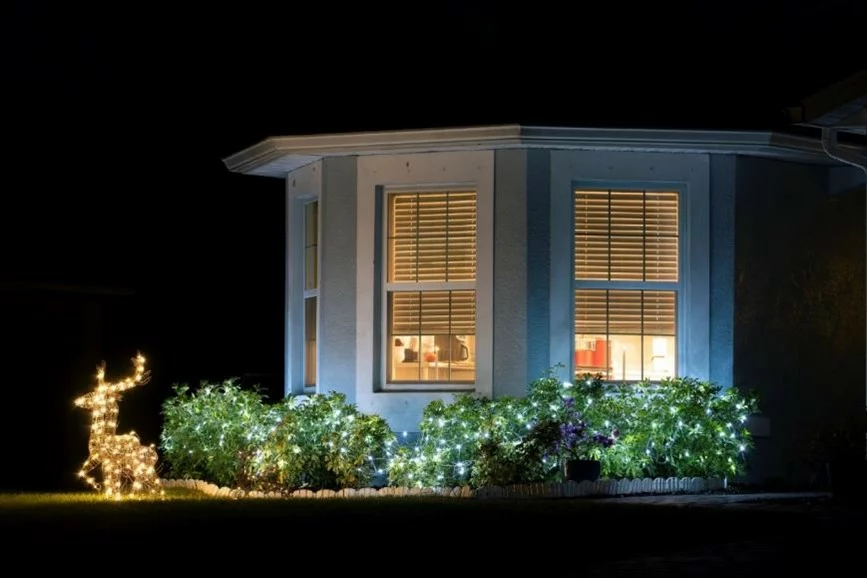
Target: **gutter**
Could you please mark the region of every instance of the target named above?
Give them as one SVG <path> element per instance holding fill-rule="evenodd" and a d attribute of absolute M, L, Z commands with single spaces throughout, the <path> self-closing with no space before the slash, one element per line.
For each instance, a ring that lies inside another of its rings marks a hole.
<path fill-rule="evenodd" d="M 821 139 L 822 148 L 826 155 L 835 160 L 862 169 L 867 177 L 867 154 L 862 147 L 860 150 L 849 147 L 846 150 L 841 148 L 838 140 L 838 136 L 841 129 L 835 128 L 823 127 Z"/>

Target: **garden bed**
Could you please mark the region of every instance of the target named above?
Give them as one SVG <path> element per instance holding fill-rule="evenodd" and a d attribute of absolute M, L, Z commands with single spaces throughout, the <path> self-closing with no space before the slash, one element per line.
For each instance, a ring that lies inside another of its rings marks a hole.
<path fill-rule="evenodd" d="M 233 499 L 249 498 L 256 499 L 319 498 L 372 498 L 434 496 L 465 499 L 518 498 L 562 498 L 637 495 L 674 494 L 693 494 L 727 489 L 727 479 L 715 478 L 668 478 L 621 480 L 604 479 L 596 481 L 524 484 L 501 487 L 493 486 L 473 489 L 468 486 L 458 486 L 451 488 L 443 488 L 388 486 L 377 488 L 346 489 L 336 490 L 325 489 L 317 491 L 301 489 L 290 492 L 273 492 L 249 491 L 225 487 L 199 480 L 162 480 L 163 487 L 198 490 L 210 496 Z"/>

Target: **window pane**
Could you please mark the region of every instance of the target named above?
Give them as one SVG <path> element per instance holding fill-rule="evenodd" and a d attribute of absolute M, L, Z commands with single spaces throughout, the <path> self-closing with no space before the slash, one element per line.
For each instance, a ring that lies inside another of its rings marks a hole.
<path fill-rule="evenodd" d="M 678 278 L 678 193 L 669 191 L 655 192 L 631 191 L 576 191 L 574 210 L 575 233 L 574 238 L 574 268 L 575 280 L 657 281 L 675 282 Z"/>
<path fill-rule="evenodd" d="M 390 292 L 388 300 L 389 320 L 388 383 L 458 382 L 472 383 L 475 378 L 475 291 L 430 291 L 426 292 Z"/>
<path fill-rule="evenodd" d="M 318 247 L 314 246 L 305 248 L 305 271 L 304 275 L 305 279 L 305 290 L 313 290 L 318 288 Z"/>
<path fill-rule="evenodd" d="M 304 227 L 305 245 L 304 268 L 304 284 L 305 290 L 313 290 L 318 288 L 318 202 L 313 202 L 305 204 L 305 222 Z"/>
<path fill-rule="evenodd" d="M 676 293 L 672 291 L 584 290 L 576 290 L 575 295 L 575 355 L 574 362 L 576 374 L 601 372 L 607 380 L 656 380 L 675 375 L 676 361 Z"/>
<path fill-rule="evenodd" d="M 426 282 L 471 281 L 475 279 L 476 251 L 476 208 L 474 192 L 444 192 L 440 193 L 406 193 L 389 195 L 388 242 L 388 282 Z"/>
<path fill-rule="evenodd" d="M 676 282 L 678 278 L 678 241 L 679 229 L 678 194 L 674 192 L 646 192 L 645 197 L 645 280 L 650 281 L 663 281 Z"/>
<path fill-rule="evenodd" d="M 317 368 L 316 364 L 317 354 L 317 297 L 305 298 L 304 319 L 305 334 L 304 337 L 305 342 L 304 371 L 304 384 L 311 387 L 316 385 L 317 375 Z"/>
<path fill-rule="evenodd" d="M 318 233 L 318 202 L 314 202 L 306 203 L 305 208 L 305 246 L 309 247 L 317 245 Z"/>

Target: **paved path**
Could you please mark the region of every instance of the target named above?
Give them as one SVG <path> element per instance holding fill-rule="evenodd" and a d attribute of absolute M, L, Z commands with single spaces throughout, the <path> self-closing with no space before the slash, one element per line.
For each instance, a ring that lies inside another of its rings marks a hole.
<path fill-rule="evenodd" d="M 784 493 L 747 493 L 743 494 L 733 493 L 720 494 L 676 495 L 661 495 L 608 498 L 598 498 L 593 501 L 612 503 L 628 503 L 673 506 L 726 507 L 764 506 L 777 505 L 806 504 L 820 502 L 828 502 L 832 496 L 828 493 L 818 492 L 788 492 Z"/>
<path fill-rule="evenodd" d="M 731 541 L 694 548 L 675 549 L 662 555 L 652 555 L 611 561 L 599 567 L 592 568 L 584 576 L 652 576 L 739 577 L 762 576 L 810 572 L 829 575 L 842 572 L 860 558 L 860 550 L 846 546 L 853 540 L 860 540 L 857 534 L 867 528 L 867 511 L 864 506 L 854 507 L 833 501 L 828 493 L 810 492 L 806 493 L 769 493 L 645 496 L 595 499 L 600 502 L 642 504 L 675 507 L 743 509 L 791 514 L 783 518 L 786 522 L 774 531 L 759 537 L 746 538 L 739 536 L 738 528 L 732 528 Z M 699 526 L 692 531 L 702 531 Z"/>

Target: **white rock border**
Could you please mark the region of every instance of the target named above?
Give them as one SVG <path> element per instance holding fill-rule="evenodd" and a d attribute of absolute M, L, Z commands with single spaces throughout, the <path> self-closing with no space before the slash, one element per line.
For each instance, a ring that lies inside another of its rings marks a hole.
<path fill-rule="evenodd" d="M 602 479 L 595 481 L 524 484 L 501 487 L 495 486 L 473 489 L 468 486 L 458 486 L 451 488 L 427 488 L 386 486 L 378 489 L 369 487 L 360 489 L 349 488 L 336 491 L 327 489 L 316 491 L 301 489 L 290 492 L 273 492 L 249 491 L 218 486 L 204 481 L 187 479 L 173 480 L 160 480 L 164 489 L 181 488 L 200 491 L 209 496 L 233 499 L 249 498 L 253 499 L 320 498 L 372 498 L 434 496 L 454 498 L 475 498 L 480 499 L 503 498 L 562 498 L 636 495 L 694 494 L 727 489 L 728 483 L 726 478 L 671 478 L 622 479 L 618 480 Z"/>

